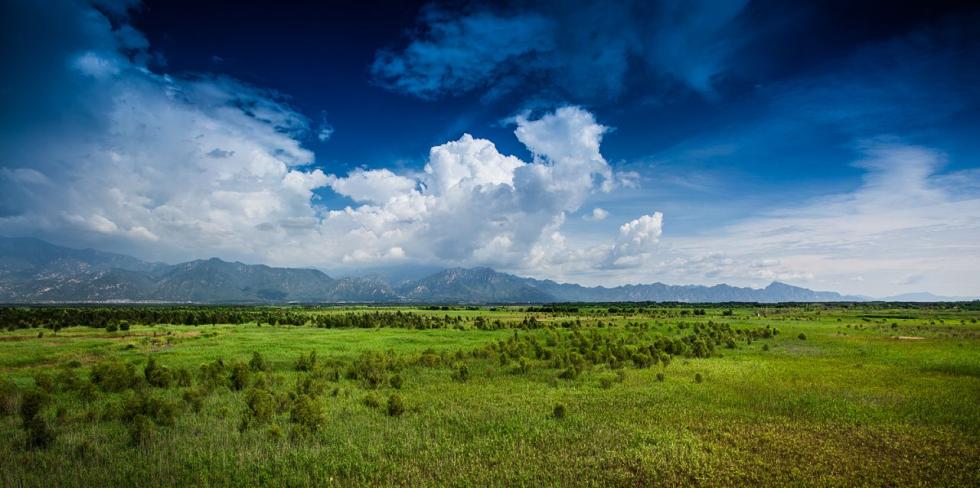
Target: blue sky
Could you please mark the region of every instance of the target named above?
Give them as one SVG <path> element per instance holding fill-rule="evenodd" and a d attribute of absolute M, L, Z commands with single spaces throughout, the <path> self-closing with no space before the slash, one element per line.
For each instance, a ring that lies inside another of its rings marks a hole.
<path fill-rule="evenodd" d="M 776 279 L 813 288 L 880 296 L 924 290 L 951 295 L 980 295 L 980 33 L 980 10 L 966 2 L 619 2 L 398 3 L 352 2 L 267 6 L 190 2 L 4 0 L 0 127 L 0 232 L 172 261 L 213 256 L 279 265 L 319 267 L 337 275 L 398 267 L 488 266 L 526 276 L 604 285 L 645 282 L 763 285 Z"/>

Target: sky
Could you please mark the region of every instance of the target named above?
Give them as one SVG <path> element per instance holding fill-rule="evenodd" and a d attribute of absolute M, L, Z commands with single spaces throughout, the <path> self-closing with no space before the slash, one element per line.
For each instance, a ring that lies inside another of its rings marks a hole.
<path fill-rule="evenodd" d="M 281 266 L 316 267 L 336 276 L 399 269 L 487 266 L 523 276 L 593 285 L 638 283 L 764 285 L 780 281 L 810 288 L 878 297 L 920 291 L 956 296 L 980 296 L 980 8 L 973 2 L 714 1 L 312 2 L 232 2 L 105 0 L 0 0 L 0 64 L 0 235 L 36 237 L 72 247 L 91 247 L 169 263 L 211 257 Z"/>

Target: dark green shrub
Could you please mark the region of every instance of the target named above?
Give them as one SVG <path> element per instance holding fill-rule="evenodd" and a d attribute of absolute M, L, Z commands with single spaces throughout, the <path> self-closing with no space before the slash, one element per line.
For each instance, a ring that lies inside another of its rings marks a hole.
<path fill-rule="evenodd" d="M 316 368 L 318 360 L 317 355 L 315 351 L 311 351 L 308 355 L 302 355 L 297 359 L 296 366 L 296 371 L 311 371 Z"/>
<path fill-rule="evenodd" d="M 105 327 L 106 332 L 111 333 L 115 333 L 118 329 L 118 325 L 114 322 L 109 322 Z"/>
<path fill-rule="evenodd" d="M 50 373 L 46 371 L 39 371 L 34 376 L 35 387 L 46 392 L 51 393 L 55 391 L 55 381 L 54 376 Z"/>
<path fill-rule="evenodd" d="M 459 382 L 464 382 L 468 380 L 470 376 L 467 366 L 464 364 L 460 364 L 453 372 L 452 379 Z"/>
<path fill-rule="evenodd" d="M 132 388 L 138 384 L 138 379 L 135 368 L 132 364 L 119 361 L 107 361 L 98 363 L 91 369 L 91 381 L 100 387 L 103 391 L 112 392 L 120 392 Z"/>
<path fill-rule="evenodd" d="M 130 325 L 128 321 L 121 321 L 119 325 L 119 330 L 125 331 L 129 331 L 130 329 Z"/>
<path fill-rule="evenodd" d="M 148 417 L 160 425 L 173 425 L 179 410 L 178 405 L 169 399 L 155 396 L 141 392 L 141 393 L 127 397 L 124 401 L 120 417 L 123 421 L 131 423 L 140 415 Z"/>
<path fill-rule="evenodd" d="M 57 385 L 57 389 L 64 392 L 75 391 L 81 388 L 83 383 L 81 379 L 74 370 L 65 368 L 60 370 L 56 376 L 55 379 Z"/>
<path fill-rule="evenodd" d="M 40 416 L 36 416 L 25 422 L 25 426 L 27 431 L 27 436 L 26 443 L 28 449 L 43 449 L 48 447 L 55 440 L 55 433 L 46 420 Z"/>
<path fill-rule="evenodd" d="M 134 446 L 140 446 L 149 443 L 155 436 L 156 428 L 152 420 L 148 416 L 141 414 L 137 414 L 131 421 L 129 425 L 130 443 Z"/>
<path fill-rule="evenodd" d="M 19 390 L 16 385 L 10 380 L 6 378 L 0 378 L 0 414 L 5 415 L 12 415 L 18 411 L 21 395 Z"/>
<path fill-rule="evenodd" d="M 300 432 L 314 432 L 320 429 L 325 423 L 325 419 L 322 407 L 315 399 L 305 395 L 299 395 L 292 403 L 292 407 L 290 411 L 290 421 L 298 428 Z"/>
<path fill-rule="evenodd" d="M 278 403 L 272 394 L 265 390 L 253 388 L 247 391 L 246 396 L 246 402 L 248 407 L 247 411 L 250 417 L 260 422 L 264 422 L 270 419 L 275 415 L 278 405 Z"/>
<path fill-rule="evenodd" d="M 249 362 L 249 367 L 252 371 L 259 372 L 268 370 L 268 366 L 264 358 L 258 351 L 254 351 L 251 358 Z"/>
<path fill-rule="evenodd" d="M 695 377 L 694 379 L 695 383 L 702 383 L 703 381 L 703 377 L 700 373 L 696 373 Z"/>
<path fill-rule="evenodd" d="M 599 383 L 601 388 L 605 389 L 609 389 L 613 386 L 614 382 L 613 378 L 608 376 L 604 376 L 599 378 Z"/>
<path fill-rule="evenodd" d="M 762 348 L 763 351 L 769 351 L 770 349 L 769 345 L 768 344 L 764 344 Z"/>
<path fill-rule="evenodd" d="M 185 391 L 182 396 L 184 402 L 190 406 L 192 410 L 196 413 L 202 409 L 204 400 L 207 396 L 208 392 L 204 387 L 198 387 L 196 388 L 191 388 Z"/>
<path fill-rule="evenodd" d="M 144 369 L 144 377 L 148 384 L 154 387 L 161 388 L 169 388 L 173 382 L 173 376 L 169 368 L 158 365 L 154 357 L 151 356 L 148 361 Z"/>
<path fill-rule="evenodd" d="M 50 401 L 50 395 L 45 391 L 37 389 L 29 390 L 22 395 L 20 406 L 20 414 L 25 425 L 32 419 L 36 417 L 40 412 Z"/>
<path fill-rule="evenodd" d="M 403 380 L 401 376 L 397 374 L 390 376 L 389 383 L 391 387 L 397 389 L 401 389 L 403 385 Z"/>
<path fill-rule="evenodd" d="M 389 396 L 387 403 L 387 414 L 390 416 L 399 416 L 403 414 L 405 410 L 404 402 L 401 396 L 397 394 L 393 394 Z"/>
<path fill-rule="evenodd" d="M 231 388 L 236 391 L 243 390 L 249 386 L 251 379 L 251 369 L 246 364 L 238 362 L 232 366 L 230 379 L 231 383 Z"/>
<path fill-rule="evenodd" d="M 190 370 L 185 367 L 178 367 L 173 370 L 173 376 L 175 384 L 180 387 L 188 387 L 192 386 L 193 380 L 193 376 Z"/>
<path fill-rule="evenodd" d="M 665 373 L 663 372 L 658 372 L 656 376 L 658 382 L 664 382 L 665 380 Z"/>
<path fill-rule="evenodd" d="M 806 340 L 807 338 L 808 337 L 804 334 L 806 333 L 801 333 L 798 335 L 798 339 L 801 340 Z"/>
<path fill-rule="evenodd" d="M 362 401 L 364 405 L 370 408 L 375 409 L 381 408 L 383 401 L 381 397 L 376 393 L 372 392 L 365 396 Z"/>
<path fill-rule="evenodd" d="M 626 371 L 622 370 L 618 370 L 616 374 L 616 381 L 620 383 L 621 383 L 625 381 L 627 376 Z"/>
<path fill-rule="evenodd" d="M 222 359 L 218 359 L 210 363 L 206 363 L 201 366 L 201 379 L 203 384 L 209 387 L 223 387 L 228 386 L 229 382 L 227 367 Z"/>
<path fill-rule="evenodd" d="M 300 394 L 315 397 L 322 395 L 327 386 L 327 380 L 321 377 L 310 375 L 297 380 L 297 393 Z"/>
<path fill-rule="evenodd" d="M 563 419 L 566 417 L 567 413 L 565 405 L 558 403 L 560 404 L 556 404 L 553 410 L 553 417 L 556 419 Z"/>

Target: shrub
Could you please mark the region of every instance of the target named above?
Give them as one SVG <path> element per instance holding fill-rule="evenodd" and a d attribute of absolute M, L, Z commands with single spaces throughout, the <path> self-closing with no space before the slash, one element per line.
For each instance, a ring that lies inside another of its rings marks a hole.
<path fill-rule="evenodd" d="M 147 444 L 155 435 L 156 428 L 152 420 L 148 417 L 146 415 L 138 414 L 131 421 L 129 429 L 131 445 L 138 446 Z"/>
<path fill-rule="evenodd" d="M 130 325 L 128 321 L 121 321 L 119 325 L 119 329 L 123 331 L 129 331 L 130 329 Z"/>
<path fill-rule="evenodd" d="M 34 375 L 34 380 L 36 388 L 50 393 L 55 391 L 55 381 L 53 375 L 46 371 L 40 371 Z"/>
<path fill-rule="evenodd" d="M 665 373 L 661 372 L 658 372 L 656 376 L 657 381 L 660 382 L 664 382 L 665 380 Z"/>
<path fill-rule="evenodd" d="M 553 410 L 553 417 L 556 419 L 563 419 L 566 417 L 567 413 L 565 405 L 558 403 L 560 404 L 556 404 Z"/>
<path fill-rule="evenodd" d="M 703 381 L 703 377 L 700 373 L 696 373 L 695 377 L 694 379 L 695 383 L 702 383 Z"/>
<path fill-rule="evenodd" d="M 129 397 L 125 399 L 120 417 L 124 421 L 132 423 L 140 416 L 144 416 L 151 419 L 161 425 L 173 425 L 175 421 L 179 408 L 176 403 L 168 399 L 141 393 Z"/>
<path fill-rule="evenodd" d="M 0 414 L 5 415 L 12 415 L 17 412 L 20 401 L 20 391 L 12 381 L 6 378 L 0 378 Z"/>
<path fill-rule="evenodd" d="M 375 409 L 382 407 L 382 398 L 377 394 L 372 392 L 365 396 L 362 401 L 364 405 L 370 408 Z"/>
<path fill-rule="evenodd" d="M 624 382 L 627 376 L 626 372 L 623 370 L 618 370 L 616 374 L 616 382 L 620 383 Z"/>
<path fill-rule="evenodd" d="M 61 391 L 74 391 L 80 389 L 83 383 L 74 370 L 70 369 L 61 369 L 55 379 L 57 385 L 57 389 Z"/>
<path fill-rule="evenodd" d="M 608 376 L 604 376 L 599 379 L 599 381 L 600 387 L 604 389 L 609 389 L 613 386 L 614 382 L 613 378 Z"/>
<path fill-rule="evenodd" d="M 387 414 L 390 416 L 399 416 L 403 414 L 405 410 L 404 402 L 401 396 L 396 394 L 393 394 L 389 396 L 387 404 Z"/>
<path fill-rule="evenodd" d="M 188 387 L 192 386 L 193 381 L 193 377 L 190 370 L 185 367 L 178 367 L 173 370 L 174 381 L 178 387 Z"/>
<path fill-rule="evenodd" d="M 169 388 L 173 380 L 173 376 L 169 368 L 158 365 L 154 357 L 151 356 L 148 361 L 144 369 L 144 376 L 148 384 L 154 387 L 163 388 Z"/>
<path fill-rule="evenodd" d="M 96 364 L 91 371 L 91 381 L 100 387 L 103 391 L 112 392 L 120 392 L 133 387 L 138 383 L 135 367 L 131 364 L 118 361 L 109 361 Z"/>
<path fill-rule="evenodd" d="M 470 376 L 467 366 L 464 364 L 460 364 L 454 371 L 452 375 L 452 379 L 459 382 L 464 382 L 468 380 Z"/>
<path fill-rule="evenodd" d="M 300 395 L 293 401 L 290 413 L 290 421 L 298 428 L 300 432 L 313 432 L 319 430 L 325 422 L 324 414 L 321 405 L 314 399 L 306 395 Z"/>
<path fill-rule="evenodd" d="M 296 371 L 312 371 L 316 367 L 318 359 L 315 351 L 311 351 L 308 355 L 301 355 L 298 359 L 296 363 Z"/>
<path fill-rule="evenodd" d="M 801 340 L 806 340 L 807 338 L 808 337 L 804 334 L 806 333 L 801 333 L 798 335 L 798 339 Z"/>
<path fill-rule="evenodd" d="M 230 379 L 232 390 L 239 391 L 244 389 L 249 386 L 251 378 L 251 371 L 249 367 L 243 363 L 237 362 L 232 367 Z"/>
<path fill-rule="evenodd" d="M 403 380 L 401 376 L 397 374 L 395 374 L 389 379 L 389 383 L 391 387 L 397 389 L 401 389 L 403 385 Z"/>
<path fill-rule="evenodd" d="M 764 344 L 762 348 L 763 351 L 769 351 L 770 349 L 769 345 L 768 344 Z"/>
<path fill-rule="evenodd" d="M 23 394 L 20 405 L 20 414 L 25 425 L 39 414 L 42 409 L 49 403 L 50 397 L 48 393 L 42 390 L 36 389 L 32 389 Z"/>
<path fill-rule="evenodd" d="M 264 422 L 270 419 L 275 415 L 277 407 L 277 401 L 269 391 L 253 388 L 246 393 L 246 402 L 248 407 L 247 411 L 250 417 L 256 420 Z"/>
<path fill-rule="evenodd" d="M 118 329 L 118 325 L 114 322 L 109 322 L 105 327 L 106 332 L 111 333 L 115 333 Z"/>
<path fill-rule="evenodd" d="M 249 362 L 249 368 L 253 371 L 257 372 L 264 371 L 268 371 L 268 365 L 262 355 L 258 351 L 254 351 L 251 358 Z"/>
<path fill-rule="evenodd" d="M 183 401 L 190 406 L 195 413 L 199 412 L 203 406 L 203 402 L 207 395 L 207 390 L 201 386 L 197 388 L 192 388 L 183 392 Z"/>
<path fill-rule="evenodd" d="M 55 433 L 46 420 L 39 416 L 32 418 L 25 423 L 27 434 L 26 444 L 28 449 L 43 449 L 49 446 L 55 440 Z"/>
<path fill-rule="evenodd" d="M 201 366 L 201 377 L 202 381 L 206 386 L 213 387 L 228 386 L 228 377 L 226 365 L 222 359 L 218 359 L 210 363 L 206 363 Z"/>

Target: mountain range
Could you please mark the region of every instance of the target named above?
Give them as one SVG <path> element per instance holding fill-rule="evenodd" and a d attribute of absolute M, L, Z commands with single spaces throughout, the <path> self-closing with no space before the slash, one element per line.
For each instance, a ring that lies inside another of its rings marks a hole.
<path fill-rule="evenodd" d="M 592 287 L 519 277 L 485 268 L 459 268 L 440 270 L 419 279 L 391 283 L 378 276 L 333 278 L 316 269 L 282 268 L 223 261 L 217 258 L 175 264 L 149 263 L 130 256 L 87 249 L 74 249 L 55 245 L 38 239 L 0 237 L 0 303 L 144 302 L 183 303 L 520 303 L 662 301 L 699 303 L 720 302 L 806 302 L 865 301 L 867 297 L 841 295 L 835 292 L 817 291 L 776 282 L 760 289 L 733 286 L 722 284 L 711 286 L 690 285 L 678 286 L 659 283 L 608 287 Z M 945 298 L 927 294 L 913 294 L 910 299 L 931 298 L 939 302 Z"/>

